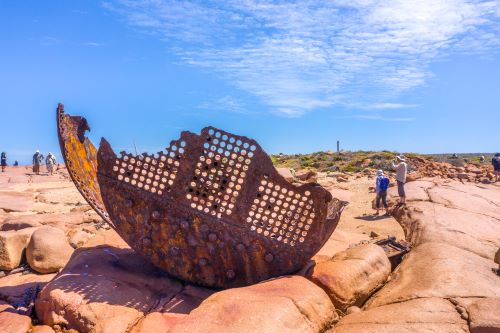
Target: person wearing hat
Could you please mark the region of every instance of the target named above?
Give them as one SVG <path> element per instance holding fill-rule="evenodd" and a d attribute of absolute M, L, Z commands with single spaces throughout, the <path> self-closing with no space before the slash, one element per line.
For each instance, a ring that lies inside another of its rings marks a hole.
<path fill-rule="evenodd" d="M 382 201 L 382 203 L 385 209 L 386 213 L 386 215 L 389 215 L 388 207 L 386 197 L 387 199 L 387 190 L 389 186 L 389 179 L 385 176 L 383 171 L 378 169 L 377 173 L 376 182 L 376 215 L 380 214 L 379 213 L 380 205 L 380 201 Z"/>
<path fill-rule="evenodd" d="M 396 163 L 393 162 L 392 165 L 396 172 L 396 177 L 398 190 L 398 194 L 400 198 L 399 204 L 405 204 L 406 199 L 405 188 L 404 190 L 404 185 L 406 181 L 407 170 L 408 168 L 405 158 L 401 155 L 397 156 L 396 157 Z"/>
<path fill-rule="evenodd" d="M 47 170 L 50 175 L 53 175 L 54 166 L 56 163 L 56 159 L 54 155 L 50 152 L 49 152 L 46 158 L 46 164 Z"/>
<path fill-rule="evenodd" d="M 495 178 L 495 182 L 497 182 L 499 180 L 500 176 L 500 153 L 496 153 L 492 160 L 492 164 L 494 169 Z"/>
<path fill-rule="evenodd" d="M 43 155 L 41 154 L 40 153 L 38 149 L 33 156 L 32 163 L 33 161 L 33 172 L 38 175 L 39 175 L 40 171 L 40 165 L 43 159 Z"/>

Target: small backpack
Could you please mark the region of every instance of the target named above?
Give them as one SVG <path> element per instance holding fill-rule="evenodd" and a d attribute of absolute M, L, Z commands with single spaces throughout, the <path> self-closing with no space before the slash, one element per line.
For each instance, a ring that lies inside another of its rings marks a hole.
<path fill-rule="evenodd" d="M 386 177 L 382 177 L 382 179 L 380 181 L 380 190 L 382 191 L 386 191 L 388 189 L 389 185 L 389 179 Z"/>

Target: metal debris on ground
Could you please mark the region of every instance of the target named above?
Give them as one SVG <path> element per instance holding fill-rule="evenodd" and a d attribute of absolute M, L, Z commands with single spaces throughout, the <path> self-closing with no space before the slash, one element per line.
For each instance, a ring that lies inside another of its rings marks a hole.
<path fill-rule="evenodd" d="M 61 103 L 57 110 L 58 131 L 61 149 L 70 175 L 79 191 L 99 215 L 136 251 L 171 275 L 186 281 L 212 287 L 230 287 L 246 285 L 299 270 L 326 242 L 337 225 L 341 214 L 347 203 L 334 198 L 322 187 L 313 183 L 296 186 L 286 181 L 275 169 L 269 157 L 261 148 L 256 141 L 211 127 L 204 128 L 199 135 L 185 131 L 160 153 L 136 155 L 124 152 L 116 155 L 107 141 L 102 139 L 98 151 L 85 135 L 89 127 L 85 118 L 65 114 Z"/>
<path fill-rule="evenodd" d="M 387 238 L 374 242 L 383 248 L 391 264 L 392 271 L 400 264 L 402 260 L 404 255 L 409 252 L 411 247 L 409 243 L 404 241 L 400 241 L 398 242 L 394 236 L 388 236 Z"/>

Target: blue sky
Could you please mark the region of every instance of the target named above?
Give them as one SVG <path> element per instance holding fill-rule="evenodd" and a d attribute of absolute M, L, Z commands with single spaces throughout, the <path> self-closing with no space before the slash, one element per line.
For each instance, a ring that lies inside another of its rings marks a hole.
<path fill-rule="evenodd" d="M 0 150 L 8 152 L 10 161 L 28 162 L 34 150 L 59 152 L 55 126 L 55 109 L 58 102 L 64 102 L 67 112 L 85 116 L 91 125 L 91 139 L 97 144 L 101 136 L 105 136 L 116 150 L 133 150 L 134 142 L 140 151 L 158 152 L 183 130 L 197 131 L 211 125 L 258 140 L 267 152 L 298 153 L 334 149 L 338 139 L 344 149 L 412 151 L 426 153 L 451 152 L 491 152 L 500 150 L 500 1 L 445 0 L 399 1 L 352 0 L 324 1 L 163 1 L 159 0 L 81 1 L 21 1 L 7 0 L 0 3 L 0 103 L 1 112 Z"/>

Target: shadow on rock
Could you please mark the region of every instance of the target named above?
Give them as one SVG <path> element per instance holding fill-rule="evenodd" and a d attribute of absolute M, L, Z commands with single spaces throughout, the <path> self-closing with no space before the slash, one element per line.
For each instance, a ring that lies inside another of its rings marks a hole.
<path fill-rule="evenodd" d="M 83 332 L 126 332 L 146 314 L 152 312 L 159 312 L 188 313 L 200 303 L 211 292 L 190 292 L 178 281 L 169 277 L 142 258 L 132 250 L 105 246 L 93 248 L 82 248 L 75 251 L 66 267 L 49 283 L 42 289 L 36 302 L 36 311 L 39 318 L 44 324 L 51 325 L 57 324 Z"/>

